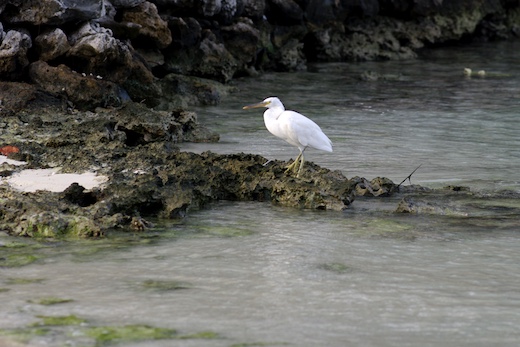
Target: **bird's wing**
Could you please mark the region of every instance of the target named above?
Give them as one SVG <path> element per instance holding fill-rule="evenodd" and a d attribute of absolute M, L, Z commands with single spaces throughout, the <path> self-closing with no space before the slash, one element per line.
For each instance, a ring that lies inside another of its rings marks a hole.
<path fill-rule="evenodd" d="M 285 111 L 279 116 L 280 127 L 285 135 L 286 136 L 285 140 L 290 143 L 302 149 L 309 146 L 317 149 L 332 152 L 332 144 L 329 138 L 324 134 L 319 126 L 312 120 L 294 111 Z"/>

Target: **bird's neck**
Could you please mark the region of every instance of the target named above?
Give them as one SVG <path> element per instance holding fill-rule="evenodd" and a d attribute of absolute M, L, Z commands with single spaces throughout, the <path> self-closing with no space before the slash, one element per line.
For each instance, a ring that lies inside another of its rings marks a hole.
<path fill-rule="evenodd" d="M 264 112 L 264 119 L 278 119 L 278 117 L 286 110 L 282 107 L 271 107 Z"/>

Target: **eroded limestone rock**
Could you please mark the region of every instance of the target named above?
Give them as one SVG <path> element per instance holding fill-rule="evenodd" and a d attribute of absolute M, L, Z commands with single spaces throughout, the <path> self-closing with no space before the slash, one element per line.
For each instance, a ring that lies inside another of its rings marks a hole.
<path fill-rule="evenodd" d="M 23 31 L 13 30 L 9 30 L 4 36 L 0 46 L 0 76 L 2 79 L 15 80 L 21 79 L 23 75 L 23 70 L 28 66 L 29 62 L 27 55 L 27 51 L 32 45 L 32 41 L 29 35 Z"/>
<path fill-rule="evenodd" d="M 60 28 L 56 28 L 45 32 L 39 35 L 35 38 L 35 46 L 38 52 L 41 61 L 49 61 L 61 56 L 68 52 L 71 47 L 68 41 L 66 34 Z"/>

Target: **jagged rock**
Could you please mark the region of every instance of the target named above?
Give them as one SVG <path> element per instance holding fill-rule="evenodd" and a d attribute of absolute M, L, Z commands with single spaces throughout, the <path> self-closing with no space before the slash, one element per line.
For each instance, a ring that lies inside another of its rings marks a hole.
<path fill-rule="evenodd" d="M 356 194 L 359 196 L 375 196 L 373 197 L 382 196 L 390 196 L 398 189 L 397 185 L 393 183 L 390 179 L 382 177 L 378 177 L 373 179 L 369 181 L 364 178 L 359 178 L 357 177 L 352 179 L 357 182 L 356 187 Z"/>
<path fill-rule="evenodd" d="M 199 12 L 202 16 L 207 17 L 212 17 L 219 13 L 221 9 L 222 5 L 222 0 L 200 0 L 199 3 Z"/>
<path fill-rule="evenodd" d="M 4 21 L 14 24 L 20 24 L 27 23 L 32 26 L 47 25 L 59 25 L 70 22 L 79 22 L 94 19 L 100 17 L 103 9 L 103 0 L 30 0 L 24 1 L 8 0 L 4 2 L 5 10 L 1 13 Z"/>
<path fill-rule="evenodd" d="M 223 85 L 216 81 L 195 77 L 187 76 L 176 74 L 167 74 L 159 83 L 165 95 L 166 102 L 177 107 L 185 107 L 189 105 L 217 105 L 220 101 L 222 97 L 228 94 L 230 88 Z M 172 106 L 169 106 L 163 107 L 167 109 Z"/>
<path fill-rule="evenodd" d="M 140 24 L 129 22 L 119 20 L 120 15 L 118 15 L 118 11 L 111 2 L 105 1 L 104 11 L 102 16 L 93 20 L 97 23 L 102 27 L 110 29 L 112 32 L 114 37 L 124 40 L 125 39 L 135 39 L 139 34 L 141 28 Z M 133 7 L 138 5 L 145 0 L 135 2 L 130 0 L 121 6 L 117 6 L 119 8 Z M 118 17 L 116 21 L 116 16 Z"/>
<path fill-rule="evenodd" d="M 326 2 L 319 0 L 308 0 L 305 8 L 305 12 L 306 20 L 315 25 L 319 25 L 336 21 L 343 21 L 347 15 L 348 11 L 345 7 L 345 1 Z"/>
<path fill-rule="evenodd" d="M 139 56 L 145 61 L 146 65 L 152 69 L 156 67 L 158 67 L 164 65 L 165 59 L 164 54 L 158 49 L 144 49 L 136 48 L 136 51 Z"/>
<path fill-rule="evenodd" d="M 66 34 L 59 28 L 55 28 L 55 29 L 45 32 L 39 35 L 35 39 L 35 46 L 38 52 L 39 59 L 43 61 L 47 61 L 52 60 L 66 53 L 71 47 L 68 41 Z"/>
<path fill-rule="evenodd" d="M 0 78 L 4 79 L 13 80 L 21 79 L 23 75 L 23 70 L 29 63 L 27 56 L 27 51 L 32 45 L 32 41 L 29 35 L 24 32 L 15 30 L 9 30 L 5 35 L 0 45 Z"/>
<path fill-rule="evenodd" d="M 273 24 L 277 24 L 285 26 L 292 25 L 297 25 L 302 23 L 304 16 L 304 12 L 300 6 L 293 0 L 269 0 L 268 5 L 266 9 L 266 15 L 269 22 Z"/>
<path fill-rule="evenodd" d="M 258 47 L 258 43 L 260 42 L 260 34 L 259 30 L 255 28 L 253 23 L 250 19 L 246 19 L 229 26 L 222 27 L 221 31 L 227 50 L 239 61 L 245 64 L 248 64 L 255 59 Z"/>
<path fill-rule="evenodd" d="M 308 32 L 306 27 L 302 25 L 296 25 L 294 26 L 274 26 L 269 30 L 273 32 L 272 33 L 270 39 L 270 43 L 277 49 L 281 48 L 289 42 L 295 39 L 299 41 L 299 42 L 303 40 Z"/>
<path fill-rule="evenodd" d="M 303 51 L 303 43 L 300 43 L 297 39 L 292 39 L 279 49 L 279 50 L 275 55 L 275 70 L 284 71 L 298 71 L 306 69 L 306 60 Z"/>
<path fill-rule="evenodd" d="M 244 1 L 244 6 L 242 14 L 247 17 L 251 18 L 255 20 L 261 19 L 265 12 L 266 4 L 266 0 L 247 0 L 249 1 Z"/>
<path fill-rule="evenodd" d="M 156 83 L 156 79 L 148 67 L 143 63 L 143 59 L 137 55 L 133 49 L 121 41 L 113 37 L 111 30 L 100 27 L 98 23 L 88 22 L 70 36 L 72 46 L 67 55 L 73 58 L 69 63 L 72 68 L 78 71 L 94 75 L 113 82 L 123 87 L 132 99 L 144 102 L 151 107 L 158 105 L 162 92 Z"/>
<path fill-rule="evenodd" d="M 130 8 L 138 6 L 147 0 L 110 0 L 111 4 L 116 7 L 121 8 Z"/>
<path fill-rule="evenodd" d="M 189 16 L 196 14 L 201 14 L 197 13 L 197 9 L 200 5 L 200 1 L 186 0 L 152 0 L 156 5 L 161 8 L 167 8 L 175 12 L 179 12 L 185 14 Z"/>
<path fill-rule="evenodd" d="M 237 0 L 221 0 L 221 9 L 217 16 L 219 20 L 223 25 L 227 25 L 231 23 L 234 18 L 240 10 L 238 6 Z"/>
<path fill-rule="evenodd" d="M 72 47 L 69 52 L 70 57 L 71 56 L 82 58 L 88 58 L 101 56 L 101 60 L 111 59 L 117 52 L 117 41 L 113 36 L 111 30 L 101 27 L 97 22 L 87 22 L 76 31 L 70 35 L 70 40 Z"/>
<path fill-rule="evenodd" d="M 174 143 L 187 141 L 198 142 L 215 142 L 219 139 L 218 135 L 209 130 L 198 122 L 197 117 L 195 113 L 181 110 L 167 111 L 153 111 L 142 105 L 137 103 L 128 103 L 125 107 L 109 115 L 104 111 L 100 113 L 115 132 L 124 132 L 123 140 L 125 144 L 131 147 L 154 142 L 172 142 Z"/>
<path fill-rule="evenodd" d="M 166 47 L 171 44 L 172 40 L 171 32 L 168 28 L 167 22 L 160 17 L 156 6 L 152 3 L 146 1 L 138 5 L 126 10 L 122 14 L 122 21 L 132 23 L 139 25 L 138 35 L 135 40 L 136 44 L 139 43 L 143 44 L 147 46 L 153 45 L 161 49 Z"/>
<path fill-rule="evenodd" d="M 192 47 L 188 49 L 178 49 L 170 51 L 166 58 L 165 67 L 166 71 L 179 74 L 190 75 L 212 79 L 222 82 L 227 82 L 231 80 L 238 68 L 238 64 L 235 58 L 227 50 L 224 44 L 218 41 L 214 34 L 206 30 L 203 34 L 203 39 L 197 47 Z"/>
<path fill-rule="evenodd" d="M 13 82 L 0 82 L 0 98 L 1 102 L 0 107 L 0 118 L 4 116 L 11 115 L 16 113 L 22 110 L 27 104 L 27 103 L 36 98 L 36 86 L 25 83 Z"/>
<path fill-rule="evenodd" d="M 179 163 L 173 166 L 165 163 L 156 165 L 156 170 L 146 170 L 139 175 L 126 175 L 126 183 L 136 187 L 136 191 L 124 189 L 118 184 L 108 187 L 105 193 L 109 196 L 118 196 L 120 211 L 125 214 L 134 210 L 138 206 L 141 215 L 145 216 L 154 211 L 164 218 L 177 218 L 185 216 L 189 211 L 203 207 L 209 202 L 219 199 L 271 201 L 275 204 L 298 208 L 342 210 L 348 208 L 354 199 L 352 183 L 339 173 L 309 165 L 302 179 L 296 179 L 284 174 L 284 163 L 273 163 L 268 167 L 263 166 L 265 158 L 251 154 L 220 155 L 212 153 L 198 154 L 181 152 L 168 154 L 168 163 Z"/>
<path fill-rule="evenodd" d="M 63 97 L 72 102 L 76 108 L 91 108 L 99 106 L 121 106 L 125 98 L 125 92 L 120 89 L 115 83 L 99 79 L 94 76 L 83 75 L 72 70 L 64 65 L 53 67 L 42 61 L 38 61 L 31 64 L 29 68 L 29 75 L 32 81 L 36 84 L 43 90 L 55 96 Z"/>
<path fill-rule="evenodd" d="M 186 18 L 174 17 L 169 20 L 168 25 L 172 33 L 172 43 L 176 48 L 185 47 L 190 47 L 195 46 L 201 37 L 202 29 L 200 23 L 195 19 L 191 17 Z"/>

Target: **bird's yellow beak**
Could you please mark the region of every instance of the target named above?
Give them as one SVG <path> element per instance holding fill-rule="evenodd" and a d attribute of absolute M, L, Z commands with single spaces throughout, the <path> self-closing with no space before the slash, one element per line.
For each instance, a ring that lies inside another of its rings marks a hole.
<path fill-rule="evenodd" d="M 255 104 L 253 104 L 244 106 L 243 109 L 245 110 L 249 109 L 254 108 L 266 107 L 269 103 L 270 102 L 263 101 Z"/>

